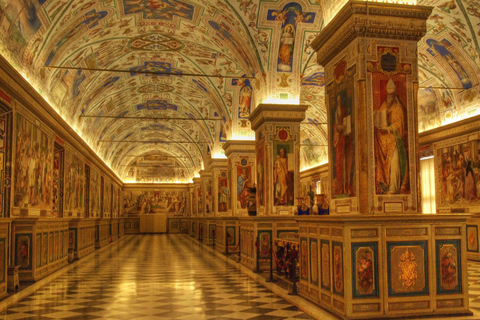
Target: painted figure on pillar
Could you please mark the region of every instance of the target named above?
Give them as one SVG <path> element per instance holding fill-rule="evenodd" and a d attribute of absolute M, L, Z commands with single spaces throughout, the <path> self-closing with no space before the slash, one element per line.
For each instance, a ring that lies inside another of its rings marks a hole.
<path fill-rule="evenodd" d="M 241 171 L 241 172 L 238 177 L 237 182 L 237 197 L 239 206 L 243 209 L 246 208 L 247 203 L 248 189 L 252 187 L 251 178 L 251 168 L 252 167 L 248 166 L 243 167 L 239 166 L 237 170 Z"/>
<path fill-rule="evenodd" d="M 273 148 L 276 158 L 273 164 L 273 182 L 274 204 L 276 206 L 294 206 L 294 172 L 293 168 L 295 167 L 294 147 L 294 143 L 290 134 L 290 127 L 277 126 L 276 129 L 276 135 L 272 137 L 273 143 Z"/>
<path fill-rule="evenodd" d="M 408 169 L 407 146 L 407 116 L 405 106 L 400 100 L 397 95 L 397 86 L 394 81 L 390 78 L 385 87 L 386 97 L 379 107 L 374 109 L 374 146 L 376 166 L 376 172 L 375 185 L 377 194 L 402 194 L 409 193 L 409 180 Z"/>
<path fill-rule="evenodd" d="M 260 139 L 256 148 L 257 175 L 257 181 L 258 185 L 257 190 L 258 198 L 257 203 L 258 201 L 258 206 L 264 206 L 265 204 L 265 181 L 264 168 L 265 154 L 264 139 Z"/>
<path fill-rule="evenodd" d="M 351 197 L 355 196 L 355 180 L 354 169 L 355 165 L 354 160 L 355 140 L 354 135 L 355 133 L 353 107 L 353 76 L 355 72 L 355 66 L 347 70 L 346 65 L 346 61 L 343 59 L 334 66 L 334 71 L 335 77 L 333 82 L 328 85 L 327 89 L 329 93 L 330 115 L 330 133 L 333 138 L 329 148 L 332 150 L 332 180 L 332 199 L 339 198 Z"/>
<path fill-rule="evenodd" d="M 227 206 L 229 192 L 228 185 L 226 177 L 226 172 L 221 172 L 221 176 L 218 180 L 218 212 L 226 212 L 228 209 L 228 204 Z"/>
<path fill-rule="evenodd" d="M 334 150 L 335 148 L 336 184 L 335 193 L 338 195 L 350 195 L 351 191 L 351 168 L 353 156 L 351 153 L 351 110 L 348 110 L 342 98 L 342 95 L 338 94 L 336 101 L 334 127 Z"/>

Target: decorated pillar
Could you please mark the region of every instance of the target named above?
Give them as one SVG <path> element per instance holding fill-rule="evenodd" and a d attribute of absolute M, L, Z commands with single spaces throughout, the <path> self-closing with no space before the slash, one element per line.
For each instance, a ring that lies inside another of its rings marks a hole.
<path fill-rule="evenodd" d="M 190 183 L 189 186 L 189 196 L 188 194 L 189 200 L 189 206 L 187 206 L 188 208 L 186 212 L 186 216 L 192 217 L 196 216 L 195 212 L 195 208 L 197 207 L 195 195 L 195 185 L 194 183 Z"/>
<path fill-rule="evenodd" d="M 256 194 L 257 204 L 257 215 L 294 215 L 295 201 L 299 193 L 299 160 L 300 138 L 300 122 L 304 120 L 307 106 L 302 105 L 260 104 L 251 114 L 249 119 L 256 136 L 256 172 L 257 190 Z"/>
<path fill-rule="evenodd" d="M 201 192 L 201 203 L 199 203 L 199 216 L 213 216 L 214 213 L 213 208 L 213 189 L 212 172 L 209 170 L 201 170 L 200 173 L 201 184 L 200 188 Z"/>
<path fill-rule="evenodd" d="M 200 177 L 196 177 L 192 179 L 193 183 L 192 210 L 192 216 L 197 217 L 199 217 L 202 209 L 202 196 L 201 183 L 201 179 Z"/>
<path fill-rule="evenodd" d="M 230 193 L 229 183 L 227 175 L 227 159 L 211 159 L 210 164 L 210 169 L 212 173 L 212 209 L 213 215 L 218 216 L 224 216 L 228 214 L 228 210 Z"/>
<path fill-rule="evenodd" d="M 325 68 L 326 105 L 328 117 L 330 190 L 331 194 L 330 214 L 367 213 L 385 214 L 396 213 L 416 213 L 420 211 L 419 202 L 417 111 L 418 69 L 417 62 L 417 43 L 426 33 L 426 21 L 431 12 L 431 7 L 376 3 L 350 0 L 330 23 L 312 43 L 312 48 L 317 51 L 318 63 Z"/>
<path fill-rule="evenodd" d="M 227 174 L 230 184 L 230 194 L 229 215 L 238 216 L 247 216 L 247 196 L 250 188 L 256 187 L 255 160 L 255 141 L 243 140 L 231 140 L 223 145 L 228 161 L 228 174 Z"/>

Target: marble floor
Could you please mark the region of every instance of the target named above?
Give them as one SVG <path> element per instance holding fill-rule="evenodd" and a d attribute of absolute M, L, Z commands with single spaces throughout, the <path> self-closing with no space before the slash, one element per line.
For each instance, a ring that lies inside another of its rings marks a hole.
<path fill-rule="evenodd" d="M 335 320 L 340 319 L 297 296 L 289 296 L 287 291 L 274 284 L 265 282 L 265 278 L 252 272 L 244 267 L 183 235 L 137 235 L 124 237 L 102 249 L 23 290 L 18 294 L 0 301 L 0 319 L 176 319 L 266 319 L 310 319 Z M 480 319 L 480 263 L 469 262 L 469 284 L 471 309 L 474 316 L 453 318 L 467 320 Z"/>

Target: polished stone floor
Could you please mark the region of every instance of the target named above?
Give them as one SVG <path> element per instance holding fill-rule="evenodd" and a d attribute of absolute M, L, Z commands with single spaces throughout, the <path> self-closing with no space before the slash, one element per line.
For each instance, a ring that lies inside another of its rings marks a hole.
<path fill-rule="evenodd" d="M 76 266 L 29 296 L 0 313 L 0 319 L 245 319 L 313 319 L 298 308 L 238 271 L 226 261 L 218 258 L 212 251 L 208 250 L 184 235 L 143 235 L 125 237 L 88 257 L 79 261 Z"/>
<path fill-rule="evenodd" d="M 0 319 L 186 319 L 266 319 L 306 319 L 339 320 L 336 316 L 322 310 L 300 297 L 288 296 L 286 290 L 274 284 L 265 282 L 265 278 L 252 272 L 184 235 L 137 235 L 125 237 L 23 290 L 18 294 L 0 302 L 0 310 L 14 299 L 16 303 L 0 313 Z M 469 283 L 470 305 L 473 316 L 448 318 L 467 320 L 480 319 L 480 262 L 469 262 Z M 438 320 L 444 318 L 428 318 Z"/>

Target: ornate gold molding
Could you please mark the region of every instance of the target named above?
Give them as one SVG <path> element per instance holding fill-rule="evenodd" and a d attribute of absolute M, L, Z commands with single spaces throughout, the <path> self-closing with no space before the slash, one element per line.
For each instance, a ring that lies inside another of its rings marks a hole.
<path fill-rule="evenodd" d="M 431 13 L 433 7 L 391 4 L 387 3 L 376 3 L 361 1 L 348 1 L 335 17 L 322 31 L 312 43 L 311 46 L 317 53 L 317 60 L 320 65 L 324 66 L 332 59 L 336 56 L 355 39 L 360 37 L 367 38 L 375 38 L 401 40 L 419 41 L 425 34 L 426 30 L 426 21 Z"/>

